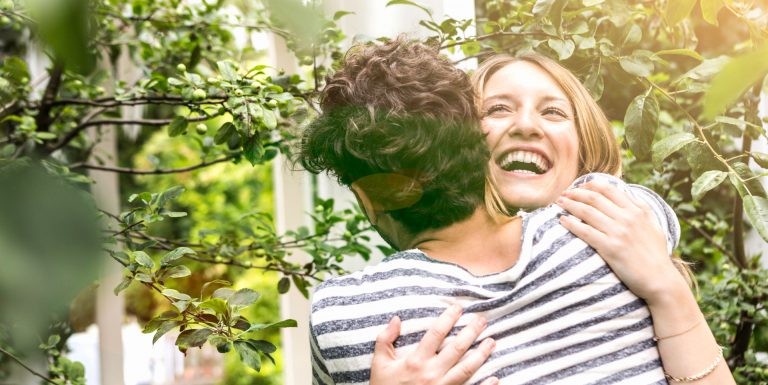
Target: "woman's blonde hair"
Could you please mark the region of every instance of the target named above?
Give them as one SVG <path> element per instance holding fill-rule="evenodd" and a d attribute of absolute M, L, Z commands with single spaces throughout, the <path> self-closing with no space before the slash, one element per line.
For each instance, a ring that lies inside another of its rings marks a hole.
<path fill-rule="evenodd" d="M 579 176 L 593 172 L 605 173 L 620 177 L 622 172 L 622 161 L 619 145 L 608 120 L 600 107 L 588 91 L 572 72 L 546 56 L 533 53 L 528 53 L 517 56 L 512 56 L 505 54 L 497 54 L 484 61 L 474 73 L 471 78 L 476 94 L 475 102 L 477 111 L 481 112 L 485 86 L 494 73 L 510 64 L 522 61 L 534 64 L 551 76 L 564 93 L 573 107 L 575 115 L 575 126 L 579 143 Z M 492 217 L 498 221 L 501 216 L 510 214 L 499 195 L 493 175 L 489 173 L 485 185 L 485 206 Z M 690 286 L 696 287 L 696 282 L 689 263 L 673 253 L 672 261 Z"/>
<path fill-rule="evenodd" d="M 480 112 L 485 85 L 494 73 L 507 65 L 521 61 L 529 62 L 537 66 L 550 75 L 555 82 L 563 91 L 573 107 L 575 115 L 575 123 L 579 144 L 579 176 L 592 172 L 599 172 L 613 175 L 617 177 L 621 175 L 621 154 L 611 126 L 600 107 L 581 83 L 571 72 L 555 61 L 545 56 L 537 54 L 526 54 L 514 57 L 506 54 L 498 54 L 484 61 L 472 76 L 472 82 L 475 88 L 476 96 L 476 107 Z"/>

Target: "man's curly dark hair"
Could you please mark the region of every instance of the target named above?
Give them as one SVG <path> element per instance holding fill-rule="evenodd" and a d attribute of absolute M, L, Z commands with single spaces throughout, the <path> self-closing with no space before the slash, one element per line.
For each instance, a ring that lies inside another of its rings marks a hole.
<path fill-rule="evenodd" d="M 316 173 L 325 171 L 337 177 L 340 183 L 350 186 L 354 183 L 364 190 L 375 206 L 389 214 L 414 235 L 429 229 L 438 229 L 469 217 L 483 201 L 486 170 L 489 154 L 479 127 L 473 99 L 474 95 L 468 76 L 439 54 L 435 48 L 400 38 L 389 42 L 352 47 L 348 53 L 341 68 L 328 79 L 321 96 L 322 114 L 304 131 L 298 161 L 306 170 Z"/>

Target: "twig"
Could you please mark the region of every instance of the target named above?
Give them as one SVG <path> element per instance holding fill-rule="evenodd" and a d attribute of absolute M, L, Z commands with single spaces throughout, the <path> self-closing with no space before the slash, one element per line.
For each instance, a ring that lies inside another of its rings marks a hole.
<path fill-rule="evenodd" d="M 75 129 L 82 129 L 89 126 L 108 125 L 130 125 L 134 124 L 138 125 L 155 126 L 161 126 L 166 125 L 172 122 L 172 119 L 102 119 L 82 123 Z M 189 122 L 197 122 L 209 120 L 220 115 L 221 114 L 213 114 L 215 115 L 194 117 L 185 119 Z"/>
<path fill-rule="evenodd" d="M 210 166 L 214 164 L 225 162 L 231 160 L 240 154 L 238 153 L 210 161 L 204 162 L 191 166 L 173 169 L 166 169 L 144 170 L 130 168 L 112 167 L 87 164 L 82 164 L 72 165 L 71 168 L 81 168 L 126 174 L 141 175 L 153 175 L 170 174 L 187 172 Z"/>
<path fill-rule="evenodd" d="M 500 31 L 478 36 L 472 38 L 469 41 L 479 41 L 501 36 L 545 36 L 559 39 L 563 37 L 548 34 L 548 33 L 540 31 L 517 32 L 503 31 Z M 460 42 L 456 42 L 440 46 L 439 49 L 446 49 L 461 45 L 467 43 L 468 41 L 462 41 Z"/>
<path fill-rule="evenodd" d="M 0 348 L 0 352 L 6 355 L 16 362 L 25 369 L 32 374 L 53 385 L 59 385 L 51 379 L 37 372 L 28 366 L 22 361 L 17 357 L 1 347 Z"/>
<path fill-rule="evenodd" d="M 702 229 L 696 226 L 689 221 L 689 219 L 679 215 L 679 219 L 693 229 L 707 240 L 711 244 L 715 247 L 724 255 L 735 264 L 737 264 L 735 257 L 726 249 L 715 240 L 712 236 Z"/>

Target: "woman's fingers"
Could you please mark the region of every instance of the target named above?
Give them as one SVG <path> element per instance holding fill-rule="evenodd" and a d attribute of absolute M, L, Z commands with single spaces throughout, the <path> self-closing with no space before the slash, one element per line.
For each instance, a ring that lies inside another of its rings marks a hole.
<path fill-rule="evenodd" d="M 477 371 L 490 355 L 495 347 L 495 342 L 492 338 L 487 338 L 480 343 L 477 348 L 471 351 L 457 364 L 450 369 L 443 378 L 441 385 L 458 385 L 463 384 Z M 482 384 L 492 384 L 497 383 L 490 378 L 485 380 Z"/>
<path fill-rule="evenodd" d="M 457 335 L 452 341 L 441 350 L 437 358 L 439 365 L 446 371 L 455 365 L 462 358 L 486 327 L 487 323 L 486 319 L 481 316 L 475 316 Z"/>
<path fill-rule="evenodd" d="M 621 190 L 612 184 L 604 181 L 596 180 L 592 180 L 578 187 L 580 188 L 593 191 L 602 195 L 609 200 L 615 205 L 620 208 L 626 208 L 631 207 L 634 203 L 629 193 Z"/>
<path fill-rule="evenodd" d="M 434 356 L 458 320 L 462 312 L 460 305 L 454 304 L 444 311 L 427 331 L 418 346 L 415 352 L 417 357 L 427 359 Z"/>
<path fill-rule="evenodd" d="M 573 216 L 569 215 L 564 215 L 560 217 L 560 223 L 569 231 L 598 251 L 604 248 L 604 243 L 606 240 L 606 236 L 604 234 L 588 224 L 582 222 Z"/>
<path fill-rule="evenodd" d="M 577 191 L 571 190 L 567 196 L 562 196 L 557 199 L 556 203 L 571 214 L 601 232 L 608 232 L 614 225 L 615 221 L 610 215 L 593 206 L 576 199 L 583 199 L 583 196 L 587 194 L 584 191 Z M 597 194 L 590 191 L 588 194 Z M 583 238 L 582 239 L 589 243 L 590 242 Z"/>
<path fill-rule="evenodd" d="M 499 383 L 499 382 L 498 378 L 494 377 L 489 377 L 480 384 L 481 385 L 498 385 Z"/>
<path fill-rule="evenodd" d="M 394 316 L 383 331 L 377 335 L 374 348 L 374 357 L 381 359 L 396 359 L 396 353 L 393 344 L 396 339 L 400 335 L 401 321 L 398 316 Z"/>

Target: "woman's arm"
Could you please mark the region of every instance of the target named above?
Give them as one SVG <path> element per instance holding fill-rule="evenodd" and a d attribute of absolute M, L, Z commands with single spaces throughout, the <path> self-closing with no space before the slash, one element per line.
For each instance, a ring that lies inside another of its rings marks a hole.
<path fill-rule="evenodd" d="M 666 375 L 681 379 L 701 376 L 699 380 L 681 381 L 692 384 L 735 384 L 732 375 L 688 285 L 668 254 L 666 234 L 663 233 L 651 208 L 644 203 L 604 181 L 595 180 L 573 189 L 565 191 L 556 203 L 573 215 L 560 217 L 563 226 L 597 250 L 620 279 L 638 296 L 646 300 L 652 317 L 660 355 Z M 679 383 L 675 379 L 668 377 L 671 383 Z"/>
<path fill-rule="evenodd" d="M 415 350 L 408 355 L 399 356 L 392 344 L 400 334 L 400 319 L 394 316 L 384 331 L 377 336 L 372 363 L 370 385 L 460 385 L 465 383 L 480 367 L 494 349 L 496 343 L 490 338 L 483 340 L 477 348 L 467 353 L 470 347 L 485 328 L 487 323 L 483 317 L 476 317 L 453 339 L 440 350 L 441 346 L 463 312 L 458 305 L 453 305 L 443 312 L 424 336 Z M 498 379 L 492 377 L 484 380 L 481 385 L 498 385 Z"/>

